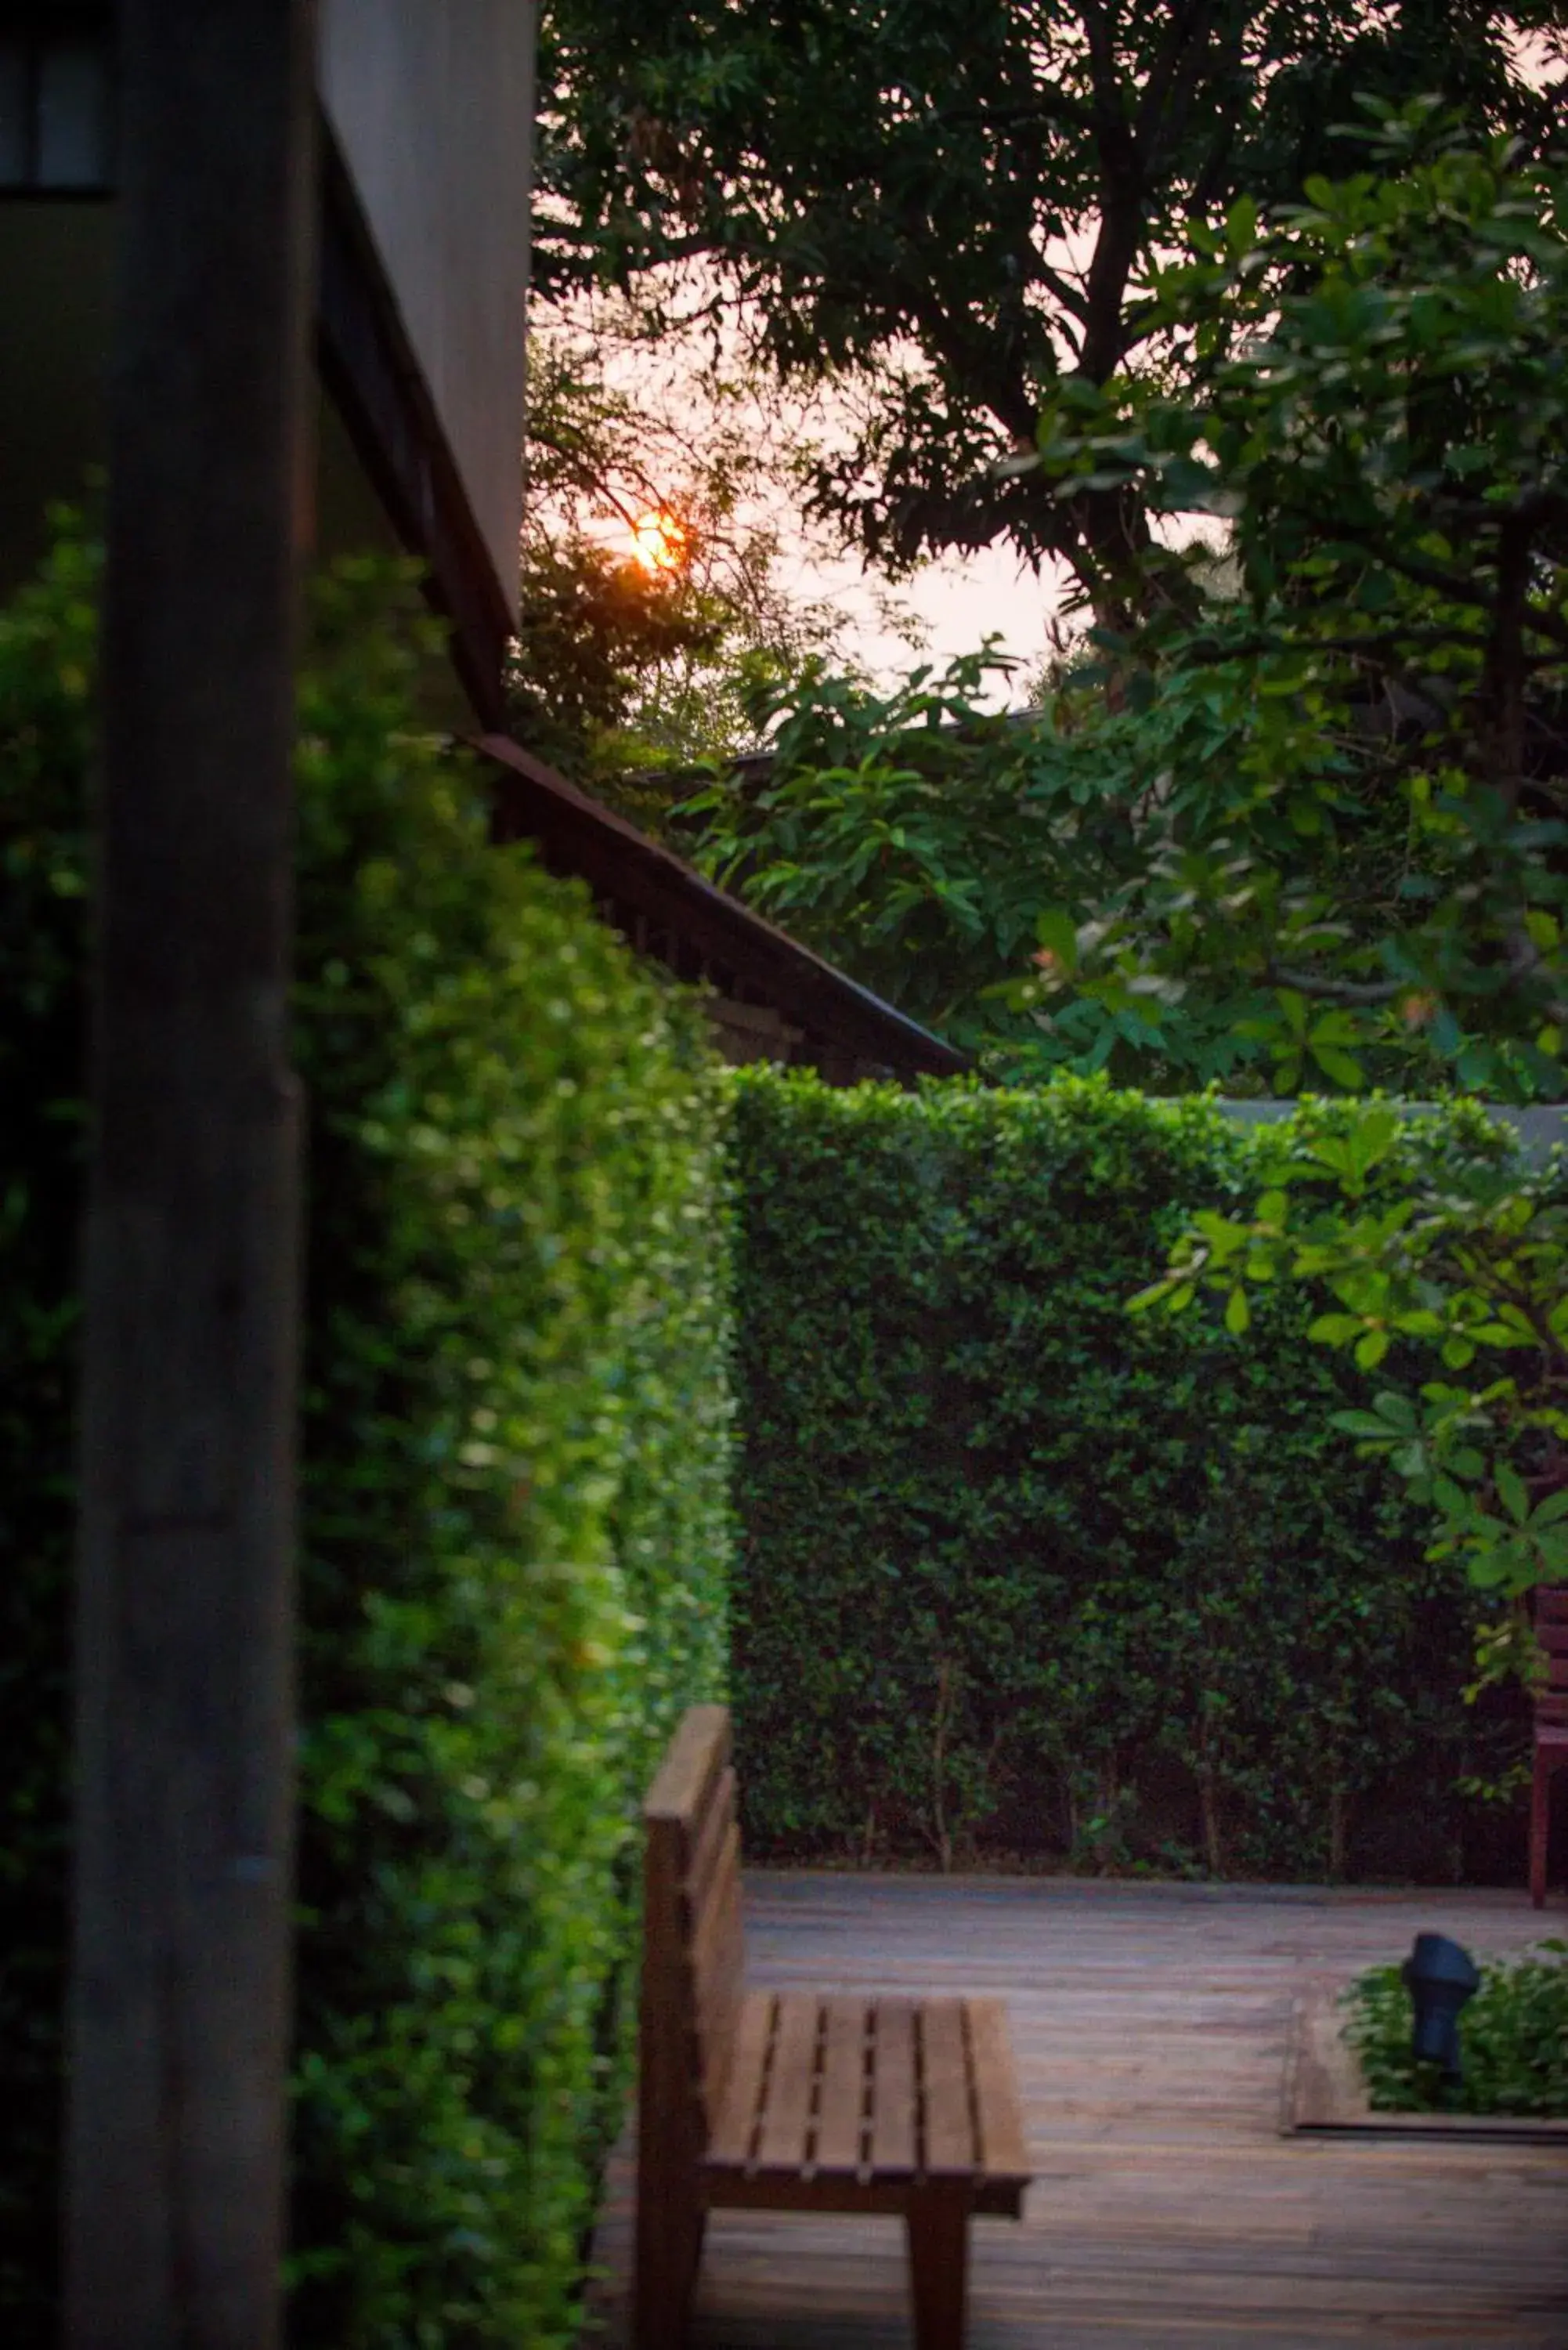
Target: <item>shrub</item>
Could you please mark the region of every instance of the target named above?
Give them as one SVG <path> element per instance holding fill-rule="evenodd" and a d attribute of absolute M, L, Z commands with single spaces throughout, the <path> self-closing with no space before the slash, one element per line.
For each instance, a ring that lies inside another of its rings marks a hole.
<path fill-rule="evenodd" d="M 722 1687 L 728 1536 L 727 1220 L 717 1145 L 722 1102 L 694 1015 L 640 972 L 573 887 L 490 845 L 474 778 L 410 727 L 418 656 L 383 580 L 367 569 L 325 586 L 301 721 L 297 1061 L 311 1099 L 302 1549 L 302 1778 L 292 2340 L 350 2350 L 566 2344 L 598 2167 L 622 2110 L 635 2002 L 635 1802 L 681 1707 Z M 28 1905 L 7 2025 L 33 2050 L 34 2240 L 49 2194 L 60 1979 L 60 1634 L 68 1509 L 69 1293 L 83 766 L 91 634 L 89 558 L 67 542 L 45 584 L 0 629 L 1 742 L 10 880 L 4 940 L 34 977 L 39 1046 L 5 1073 L 28 1102 L 67 1106 L 6 1129 L 6 1342 L 48 1352 L 36 1410 L 6 1421 L 8 1532 L 37 1523 L 27 1630 L 47 1701 L 5 1719 L 25 1765 L 5 1788 L 32 1787 L 36 1831 L 6 1891 Z M 48 2338 L 36 2244 L 21 2241 L 3 2282 L 14 2338 Z"/>
<path fill-rule="evenodd" d="M 1397 1964 L 1367 1970 L 1351 1991 L 1347 2036 L 1357 2051 L 1374 2110 L 1455 2112 L 1568 2117 L 1568 1942 L 1544 1940 L 1534 1952 L 1510 1961 L 1482 1963 L 1480 1987 L 1461 2015 L 1463 2079 L 1455 2088 L 1446 2088 L 1435 2066 L 1416 2062 L 1411 2048 L 1413 2016 L 1410 1996 Z"/>
<path fill-rule="evenodd" d="M 1125 1310 L 1190 1210 L 1251 1195 L 1280 1138 L 1236 1127 L 1201 1098 L 1166 1105 L 1072 1078 L 1024 1094 L 958 1086 L 834 1092 L 805 1077 L 746 1072 L 737 1103 L 742 1557 L 736 1586 L 735 1707 L 753 1850 L 775 1856 L 1010 1853 L 1279 1877 L 1453 1875 L 1479 1830 L 1455 1780 L 1502 1774 L 1521 1730 L 1514 1700 L 1464 1706 L 1474 1607 L 1458 1567 L 1424 1562 L 1421 1518 L 1328 1422 L 1331 1410 L 1364 1399 L 1356 1374 L 1303 1337 L 1312 1301 L 1299 1290 L 1265 1294 L 1241 1336 L 1199 1315 L 1134 1319 Z M 1497 1148 L 1457 1118 L 1407 1149 Z"/>

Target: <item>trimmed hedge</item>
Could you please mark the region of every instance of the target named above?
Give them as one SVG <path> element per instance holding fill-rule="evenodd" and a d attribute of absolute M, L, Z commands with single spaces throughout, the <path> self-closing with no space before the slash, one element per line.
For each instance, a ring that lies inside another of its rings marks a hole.
<path fill-rule="evenodd" d="M 1190 1208 L 1252 1197 L 1281 1133 L 1241 1129 L 1202 1098 L 1166 1104 L 1070 1078 L 1036 1092 L 831 1090 L 806 1077 L 748 1071 L 739 1081 L 734 1147 L 742 1216 L 739 1255 L 742 1563 L 736 1571 L 734 1697 L 750 1846 L 756 1856 L 984 1856 L 1312 1879 L 1328 1876 L 1442 1877 L 1498 1865 L 1496 1817 L 1457 1790 L 1461 1778 L 1499 1779 L 1520 1747 L 1521 1709 L 1504 1695 L 1468 1709 L 1474 1604 L 1456 1568 L 1423 1562 L 1424 1529 L 1397 1490 L 1327 1425 L 1329 1412 L 1364 1396 L 1355 1373 L 1303 1336 L 1310 1304 L 1298 1291 L 1266 1295 L 1239 1339 L 1203 1311 L 1129 1318 L 1125 1301 L 1154 1274 Z M 1463 1113 L 1401 1149 L 1500 1148 Z"/>
<path fill-rule="evenodd" d="M 311 1100 L 303 1545 L 301 1916 L 291 2340 L 349 2350 L 568 2344 L 598 2167 L 623 2110 L 633 2022 L 636 1804 L 680 1710 L 723 1688 L 729 1536 L 728 1223 L 719 1147 L 722 1097 L 694 1014 L 639 971 L 575 888 L 544 877 L 522 850 L 492 848 L 474 778 L 411 729 L 418 652 L 383 578 L 365 568 L 325 587 L 302 712 L 298 1061 Z M 47 1353 L 49 1376 L 4 1423 L 7 1548 L 24 1556 L 25 1639 L 5 1651 L 10 1924 L 25 1955 L 0 2025 L 32 2058 L 26 2112 L 5 2111 L 6 2179 L 31 2147 L 31 2181 L 12 2198 L 0 2298 L 8 2341 L 53 2338 L 46 2276 L 60 1979 L 61 1629 L 68 1518 L 69 1244 L 75 1187 L 76 995 L 81 949 L 81 787 L 91 672 L 91 560 L 67 540 L 44 585 L 0 623 L 0 756 L 8 883 L 3 938 L 27 974 L 37 1048 L 4 1065 L 26 1121 L 5 1120 L 5 1344 Z"/>

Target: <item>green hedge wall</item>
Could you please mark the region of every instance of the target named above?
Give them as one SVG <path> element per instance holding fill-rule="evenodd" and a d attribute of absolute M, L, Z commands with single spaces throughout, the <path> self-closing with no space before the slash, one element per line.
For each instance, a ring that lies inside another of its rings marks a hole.
<path fill-rule="evenodd" d="M 1237 1127 L 1200 1098 L 1168 1105 L 1077 1080 L 1023 1094 L 951 1087 L 835 1092 L 808 1078 L 748 1071 L 738 1085 L 740 1514 L 733 1676 L 748 1836 L 756 1856 L 1016 1856 L 1081 1866 L 1147 1865 L 1236 1875 L 1442 1877 L 1506 1866 L 1515 1825 L 1458 1791 L 1461 1778 L 1499 1780 L 1520 1752 L 1521 1712 L 1506 1697 L 1467 1708 L 1473 1607 L 1454 1569 L 1423 1563 L 1423 1531 L 1393 1485 L 1326 1424 L 1329 1412 L 1362 1397 L 1356 1376 L 1303 1336 L 1310 1308 L 1299 1293 L 1269 1296 L 1241 1339 L 1206 1313 L 1128 1318 L 1124 1301 L 1153 1275 L 1188 1209 L 1251 1195 L 1278 1139 Z M 1465 1121 L 1409 1149 L 1468 1148 Z"/>
<path fill-rule="evenodd" d="M 300 758 L 300 959 L 296 1057 L 311 1097 L 303 1559 L 301 1912 L 291 2339 L 303 2350 L 424 2350 L 567 2344 L 597 2169 L 624 2106 L 634 2008 L 636 1803 L 680 1710 L 724 1684 L 729 1540 L 728 1211 L 718 1143 L 723 1100 L 694 1015 L 639 970 L 574 888 L 545 878 L 522 851 L 492 848 L 472 776 L 411 730 L 418 652 L 383 577 L 346 573 L 321 591 Z M 8 2341 L 53 2339 L 38 2245 L 48 2241 L 60 1963 L 62 1608 L 69 1507 L 70 1223 L 74 1213 L 81 785 L 92 666 L 92 560 L 67 540 L 44 585 L 0 621 L 0 776 L 8 886 L 0 938 L 21 967 L 36 1048 L 7 1055 L 1 1194 L 6 1201 L 3 1343 L 47 1365 L 26 1408 L 4 1419 L 7 1605 L 27 1619 L 5 1655 L 6 1918 L 24 1953 L 0 2024 L 31 2065 L 24 2109 L 0 2108 L 10 2195 L 0 2301 Z"/>

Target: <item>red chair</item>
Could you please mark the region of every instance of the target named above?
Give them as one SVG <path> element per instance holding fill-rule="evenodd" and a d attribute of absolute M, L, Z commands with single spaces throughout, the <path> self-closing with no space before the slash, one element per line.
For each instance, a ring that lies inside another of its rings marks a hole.
<path fill-rule="evenodd" d="M 1533 1906 L 1542 1908 L 1545 1898 L 1552 1773 L 1568 1765 L 1568 1586 L 1542 1586 L 1535 1593 L 1535 1633 L 1547 1659 L 1547 1681 L 1535 1700 L 1530 1852 L 1530 1888 Z"/>

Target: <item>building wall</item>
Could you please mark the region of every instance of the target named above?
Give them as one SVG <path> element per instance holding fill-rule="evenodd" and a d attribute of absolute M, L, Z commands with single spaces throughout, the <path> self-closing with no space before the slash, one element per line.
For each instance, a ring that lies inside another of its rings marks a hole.
<path fill-rule="evenodd" d="M 0 196 L 0 599 L 31 571 L 48 538 L 47 508 L 54 502 L 79 503 L 90 494 L 90 480 L 106 455 L 107 368 L 114 272 L 113 205 L 90 200 L 33 201 Z"/>
<path fill-rule="evenodd" d="M 516 609 L 523 429 L 524 359 L 535 21 L 534 0 L 327 0 L 322 25 L 322 93 L 508 607 Z"/>

